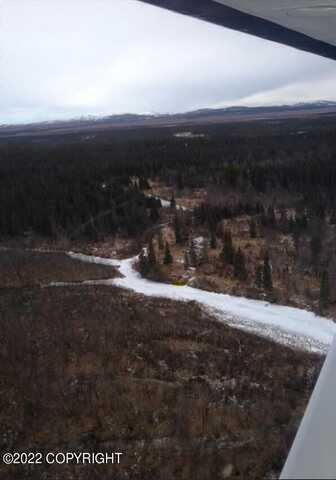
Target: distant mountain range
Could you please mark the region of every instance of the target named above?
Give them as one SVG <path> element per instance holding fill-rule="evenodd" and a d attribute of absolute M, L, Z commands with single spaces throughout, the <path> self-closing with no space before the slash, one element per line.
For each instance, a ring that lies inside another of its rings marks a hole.
<path fill-rule="evenodd" d="M 336 102 L 330 101 L 319 101 L 308 103 L 297 103 L 292 105 L 264 106 L 249 107 L 245 106 L 234 106 L 225 108 L 213 109 L 209 108 L 175 114 L 132 114 L 128 113 L 101 117 L 97 116 L 82 117 L 69 120 L 36 123 L 17 125 L 0 125 L 0 138 L 19 136 L 27 136 L 93 132 L 110 129 L 144 127 L 171 127 L 188 126 L 215 123 L 243 122 L 250 121 L 306 117 L 313 115 L 323 115 L 336 116 Z"/>

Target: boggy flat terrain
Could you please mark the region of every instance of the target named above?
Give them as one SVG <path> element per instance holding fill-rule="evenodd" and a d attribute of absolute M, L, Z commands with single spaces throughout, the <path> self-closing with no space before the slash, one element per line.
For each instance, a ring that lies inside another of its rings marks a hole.
<path fill-rule="evenodd" d="M 147 298 L 115 287 L 82 285 L 42 288 L 36 283 L 23 281 L 19 288 L 9 287 L 1 290 L 0 301 L 0 452 L 31 451 L 124 452 L 120 465 L 52 465 L 0 466 L 0 479 L 20 479 L 133 480 L 196 480 L 277 478 L 284 462 L 323 361 L 322 357 L 297 352 L 219 323 L 199 308 L 198 304 Z M 57 254 L 58 269 L 46 274 L 52 262 L 50 255 L 35 252 L 29 257 L 34 276 L 42 281 L 67 281 L 104 274 L 112 275 L 109 268 L 76 262 Z M 2 257 L 2 270 L 6 263 Z"/>
<path fill-rule="evenodd" d="M 38 286 L 45 286 L 52 282 L 80 282 L 86 280 L 96 280 L 101 279 L 114 278 L 117 274 L 116 270 L 110 267 L 92 264 L 86 264 L 75 261 L 63 252 L 42 251 L 16 248 L 2 248 L 0 251 L 0 288 L 6 288 L 14 287 L 18 288 Z"/>

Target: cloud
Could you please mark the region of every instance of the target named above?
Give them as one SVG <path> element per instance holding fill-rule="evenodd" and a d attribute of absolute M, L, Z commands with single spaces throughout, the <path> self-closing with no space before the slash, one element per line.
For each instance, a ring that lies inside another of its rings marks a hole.
<path fill-rule="evenodd" d="M 336 75 L 335 62 L 190 18 L 182 16 L 131 0 L 23 0 L 2 0 L 1 7 L 0 54 L 0 123 L 57 119 L 89 114 L 108 114 L 124 112 L 175 112 L 209 106 L 250 102 L 296 101 L 303 98 L 316 99 L 336 99 L 331 84 Z"/>
<path fill-rule="evenodd" d="M 264 91 L 244 98 L 239 101 L 243 104 L 251 106 L 254 105 L 269 105 L 302 102 L 308 102 L 326 99 L 336 101 L 335 82 L 335 75 L 327 75 L 325 78 L 323 75 L 314 79 L 304 80 L 277 88 Z"/>

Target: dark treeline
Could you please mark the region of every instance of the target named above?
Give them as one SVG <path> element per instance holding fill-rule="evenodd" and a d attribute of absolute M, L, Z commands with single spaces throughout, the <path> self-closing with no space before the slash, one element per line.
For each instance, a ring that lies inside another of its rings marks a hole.
<path fill-rule="evenodd" d="M 295 195 L 300 198 L 301 204 L 322 216 L 328 211 L 335 211 L 334 191 L 336 184 L 336 152 L 335 131 L 323 130 L 309 134 L 295 135 L 284 134 L 262 135 L 262 131 L 252 136 L 208 136 L 196 139 L 162 138 L 145 139 L 116 141 L 105 139 L 88 143 L 78 142 L 58 144 L 36 144 L 0 145 L 0 234 L 5 235 L 20 235 L 28 231 L 48 236 L 66 235 L 71 237 L 83 235 L 94 239 L 101 234 L 123 232 L 132 235 L 140 233 L 158 220 L 158 204 L 144 196 L 141 190 L 148 186 L 148 179 L 158 178 L 176 190 L 214 186 L 220 191 L 254 192 L 264 194 L 281 190 Z M 222 206 L 212 213 L 214 223 L 222 218 L 245 212 L 252 215 L 262 213 L 260 204 L 254 203 L 235 206 L 233 212 L 231 206 Z M 201 216 L 206 213 L 200 209 L 197 213 Z M 140 181 L 135 183 L 133 177 L 138 177 Z"/>
<path fill-rule="evenodd" d="M 224 219 L 234 218 L 234 217 L 245 214 L 248 215 L 260 215 L 264 213 L 264 209 L 263 205 L 259 202 L 252 203 L 246 203 L 238 202 L 237 204 L 232 206 L 222 205 L 211 205 L 208 203 L 204 203 L 194 209 L 195 219 L 201 224 L 207 224 L 211 231 L 215 230 L 218 223 L 219 222 Z"/>
<path fill-rule="evenodd" d="M 120 231 L 130 235 L 137 235 L 157 220 L 158 202 L 145 196 L 131 180 L 127 162 L 116 145 L 108 149 L 96 147 L 84 150 L 80 145 L 65 145 L 57 148 L 29 146 L 0 147 L 0 234 L 5 235 L 21 235 L 31 231 L 40 235 L 53 237 L 58 236 L 77 237 L 84 236 L 90 239 L 97 239 L 100 235 Z"/>

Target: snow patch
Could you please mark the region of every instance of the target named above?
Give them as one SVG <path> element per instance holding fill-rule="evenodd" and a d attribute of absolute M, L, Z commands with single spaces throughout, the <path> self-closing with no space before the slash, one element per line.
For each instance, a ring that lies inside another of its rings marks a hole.
<path fill-rule="evenodd" d="M 309 351 L 325 353 L 328 349 L 336 332 L 336 325 L 332 320 L 318 316 L 309 311 L 291 307 L 272 304 L 263 301 L 244 298 L 220 293 L 204 291 L 187 285 L 177 286 L 155 282 L 143 278 L 132 266 L 138 257 L 121 260 L 110 259 L 85 255 L 77 253 L 69 252 L 68 255 L 72 258 L 82 261 L 117 267 L 124 278 L 116 278 L 109 280 L 85 282 L 85 284 L 115 285 L 127 289 L 152 297 L 162 297 L 180 301 L 195 301 L 202 305 L 207 311 L 215 315 L 217 319 L 231 326 L 265 337 L 270 338 L 276 342 Z"/>
<path fill-rule="evenodd" d="M 171 204 L 171 202 L 167 200 L 160 197 L 149 194 L 147 195 L 149 198 L 153 198 L 159 200 L 160 200 L 162 208 L 170 208 Z M 187 210 L 187 208 L 183 206 L 176 205 L 176 209 L 179 210 Z"/>

